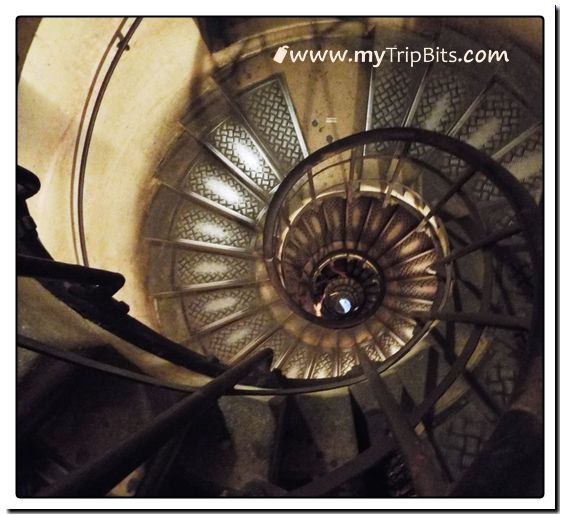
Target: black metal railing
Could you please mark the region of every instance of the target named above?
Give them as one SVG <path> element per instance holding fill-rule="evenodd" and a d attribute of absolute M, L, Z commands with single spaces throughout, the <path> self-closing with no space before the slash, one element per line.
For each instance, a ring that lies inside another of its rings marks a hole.
<path fill-rule="evenodd" d="M 163 446 L 176 435 L 185 431 L 189 424 L 195 423 L 202 414 L 213 405 L 216 400 L 233 387 L 245 376 L 268 359 L 268 367 L 273 355 L 271 349 L 262 349 L 226 371 L 198 390 L 159 415 L 124 442 L 87 465 L 71 473 L 61 481 L 52 485 L 37 494 L 38 497 L 96 497 L 104 495 L 127 475 L 149 459 Z"/>
<path fill-rule="evenodd" d="M 256 377 L 255 366 L 271 358 L 271 350 L 259 351 L 230 368 L 195 353 L 163 337 L 126 313 L 126 307 L 111 298 L 123 285 L 124 278 L 119 274 L 53 261 L 39 241 L 36 230 L 24 201 L 39 190 L 39 183 L 30 172 L 18 168 L 18 222 L 21 228 L 18 238 L 18 275 L 40 278 L 43 285 L 85 317 L 140 348 L 196 372 L 215 378 L 163 414 L 124 443 L 84 468 L 72 473 L 63 481 L 40 492 L 40 496 L 90 496 L 103 495 L 126 475 L 148 459 L 209 404 L 222 395 L 250 393 L 254 395 L 286 395 L 342 386 L 366 379 L 387 416 L 394 435 L 361 453 L 351 462 L 337 468 L 325 476 L 287 494 L 294 496 L 311 496 L 322 495 L 373 466 L 398 447 L 404 455 L 420 494 L 444 495 L 448 488 L 426 443 L 420 442 L 413 429 L 433 410 L 436 403 L 465 370 L 480 341 L 484 328 L 490 326 L 529 330 L 531 341 L 538 341 L 543 329 L 543 257 L 539 211 L 526 191 L 507 170 L 469 145 L 436 133 L 415 129 L 388 129 L 364 132 L 335 142 L 306 158 L 283 181 L 272 199 L 265 224 L 263 252 L 271 280 L 286 303 L 300 314 L 299 306 L 286 294 L 278 263 L 279 225 L 285 220 L 284 201 L 302 178 L 309 182 L 309 170 L 344 152 L 382 141 L 401 142 L 406 149 L 413 143 L 424 144 L 462 159 L 474 172 L 460 177 L 422 219 L 422 223 L 430 223 L 450 198 L 460 193 L 465 184 L 477 173 L 481 173 L 503 193 L 514 210 L 517 223 L 516 232 L 523 236 L 533 269 L 533 316 L 528 320 L 490 312 L 492 278 L 489 254 L 484 253 L 483 290 L 479 311 L 474 313 L 448 313 L 437 310 L 414 314 L 421 321 L 447 320 L 472 326 L 468 339 L 445 375 L 409 413 L 398 407 L 379 374 L 383 367 L 376 368 L 361 348 L 356 349 L 364 376 L 328 381 L 312 381 L 309 386 L 285 379 L 279 383 L 261 367 L 256 375 L 262 378 L 261 389 L 242 390 L 233 387 L 249 375 Z M 448 264 L 469 253 L 486 249 L 515 234 L 514 228 L 485 235 L 479 227 L 477 237 L 463 248 L 440 258 L 439 264 Z M 94 368 L 99 364 L 21 337 L 21 346 L 83 366 Z M 123 374 L 117 369 L 98 367 L 100 371 L 142 382 L 148 379 L 140 374 Z M 396 177 L 392 174 L 391 188 L 396 188 Z M 317 200 L 318 190 L 315 185 L 312 191 Z M 164 387 L 174 389 L 174 385 L 162 383 Z M 352 184 L 347 184 L 347 191 L 353 190 Z"/>
<path fill-rule="evenodd" d="M 264 231 L 263 254 L 272 283 L 288 306 L 302 317 L 326 327 L 343 327 L 340 323 L 318 318 L 310 314 L 287 292 L 281 261 L 282 235 L 287 233 L 295 218 L 291 219 L 290 202 L 296 195 L 295 190 L 303 191 L 303 185 L 309 185 L 309 203 L 318 202 L 318 187 L 313 185 L 322 172 L 350 162 L 344 155 L 372 144 L 382 142 L 400 143 L 407 150 L 413 143 L 424 145 L 457 158 L 465 163 L 467 168 L 449 187 L 424 215 L 417 229 L 422 229 L 434 218 L 442 212 L 443 208 L 455 195 L 460 194 L 468 181 L 478 174 L 485 176 L 504 196 L 513 208 L 517 221 L 516 231 L 511 228 L 495 233 L 486 234 L 479 232 L 479 238 L 458 252 L 440 259 L 438 264 L 447 264 L 469 253 L 485 249 L 517 233 L 523 234 L 535 273 L 533 277 L 535 298 L 532 326 L 533 333 L 539 331 L 539 315 L 542 311 L 541 298 L 543 272 L 541 232 L 534 229 L 541 226 L 540 212 L 528 192 L 506 169 L 492 159 L 466 143 L 441 134 L 420 129 L 404 128 L 390 128 L 363 132 L 335 141 L 304 159 L 287 175 L 273 196 L 267 214 Z M 355 185 L 368 180 L 353 175 L 352 168 L 342 182 L 343 194 L 356 189 Z M 384 193 L 386 198 L 396 186 L 396 174 L 392 174 L 392 180 L 388 182 Z M 476 229 L 482 224 L 473 205 L 470 215 L 479 223 Z M 330 184 L 323 196 L 332 194 L 335 185 Z M 493 322 L 491 314 L 488 319 L 479 321 L 484 324 Z M 407 160 L 407 153 L 398 156 L 400 160 Z"/>

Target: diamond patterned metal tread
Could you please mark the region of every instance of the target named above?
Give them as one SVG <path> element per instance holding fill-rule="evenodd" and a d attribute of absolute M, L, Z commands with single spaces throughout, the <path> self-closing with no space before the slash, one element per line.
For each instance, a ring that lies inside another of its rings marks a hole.
<path fill-rule="evenodd" d="M 227 219 L 211 211 L 189 203 L 185 202 L 179 208 L 174 220 L 173 228 L 171 234 L 171 238 L 176 239 L 184 239 L 217 244 L 227 245 L 242 248 L 249 248 L 254 234 L 254 232 L 235 222 Z"/>
<path fill-rule="evenodd" d="M 467 86 L 469 78 L 458 74 L 458 71 L 448 66 L 441 66 L 433 70 L 423 90 L 420 102 L 416 110 L 411 126 L 444 133 L 448 131 L 468 106 L 474 89 Z M 413 144 L 410 149 L 409 154 L 416 158 L 421 158 L 427 151 L 429 147 L 423 145 Z"/>
<path fill-rule="evenodd" d="M 407 258 L 415 256 L 434 247 L 434 245 L 431 239 L 427 234 L 419 232 L 415 232 L 410 234 L 399 243 L 383 254 L 379 260 L 379 264 L 383 267 L 386 268 Z"/>
<path fill-rule="evenodd" d="M 372 108 L 371 117 L 369 121 L 369 128 L 374 129 L 400 126 L 409 106 L 411 95 L 411 89 L 416 81 L 410 70 L 400 67 L 384 64 L 374 71 L 372 89 Z M 374 152 L 381 153 L 388 152 L 390 147 L 389 143 L 378 143 L 368 147 L 368 152 Z"/>
<path fill-rule="evenodd" d="M 418 219 L 416 219 L 409 213 L 402 208 L 398 208 L 392 216 L 378 236 L 371 252 L 375 256 L 383 256 L 390 252 L 393 246 L 397 244 L 404 237 L 418 224 Z"/>
<path fill-rule="evenodd" d="M 384 361 L 384 356 L 378 346 L 376 342 L 371 342 L 366 345 L 362 346 L 363 349 L 366 353 L 369 359 L 373 361 L 380 362 Z"/>
<path fill-rule="evenodd" d="M 535 131 L 532 135 L 516 146 L 499 159 L 499 162 L 513 174 L 524 186 L 532 196 L 537 203 L 539 201 L 543 192 L 543 132 L 541 129 Z M 479 200 L 490 201 L 497 200 L 503 198 L 498 189 L 488 179 L 476 177 L 472 190 Z"/>
<path fill-rule="evenodd" d="M 340 356 L 340 375 L 342 376 L 346 374 L 352 370 L 352 368 L 358 365 L 358 361 L 356 355 L 354 351 L 342 351 L 341 349 Z"/>
<path fill-rule="evenodd" d="M 240 95 L 239 100 L 240 105 L 250 123 L 256 130 L 259 136 L 264 142 L 283 166 L 283 172 L 287 172 L 303 159 L 305 151 L 302 147 L 296 127 L 298 122 L 295 116 L 291 112 L 291 103 L 284 88 L 280 77 L 276 76 Z"/>
<path fill-rule="evenodd" d="M 319 352 L 312 372 L 311 378 L 315 379 L 329 377 L 333 376 L 334 355 L 332 352 Z"/>
<path fill-rule="evenodd" d="M 436 294 L 438 289 L 438 279 L 430 277 L 432 278 L 414 279 L 406 279 L 399 281 L 393 281 L 387 284 L 387 289 L 388 293 L 399 294 L 408 297 L 432 300 Z"/>
<path fill-rule="evenodd" d="M 279 329 L 262 344 L 259 348 L 271 348 L 274 354 L 273 361 L 274 364 L 278 362 L 284 354 L 293 344 L 297 343 L 297 341 L 293 336 L 283 329 Z M 281 366 L 281 370 L 284 370 L 283 366 Z"/>
<path fill-rule="evenodd" d="M 410 322 L 400 317 L 395 315 L 395 313 L 382 306 L 376 311 L 376 317 L 380 320 L 404 341 L 408 341 L 413 336 L 413 332 L 416 324 Z"/>
<path fill-rule="evenodd" d="M 203 339 L 202 344 L 208 353 L 215 355 L 221 362 L 226 362 L 233 357 L 247 345 L 273 327 L 275 323 L 270 314 L 266 310 L 254 315 L 240 320 L 212 333 Z"/>
<path fill-rule="evenodd" d="M 244 126 L 233 118 L 229 118 L 224 121 L 206 137 L 206 141 L 222 155 L 230 163 L 244 174 L 255 184 L 264 191 L 269 192 L 280 182 L 270 164 Z"/>
<path fill-rule="evenodd" d="M 448 469 L 455 480 L 459 479 L 462 475 L 472 464 L 490 435 L 495 422 L 485 417 L 477 408 L 475 402 L 467 402 L 465 406 L 457 413 L 452 416 L 445 422 L 433 430 L 434 439 L 446 462 Z"/>
<path fill-rule="evenodd" d="M 487 92 L 479 105 L 461 127 L 456 137 L 461 140 L 466 142 L 483 152 L 490 155 L 498 150 L 527 128 L 532 121 L 529 113 L 519 100 L 503 88 L 496 85 Z M 454 180 L 466 169 L 465 162 L 453 156 L 447 154 L 440 165 L 442 171 Z M 465 187 L 470 190 L 470 182 Z"/>
<path fill-rule="evenodd" d="M 370 202 L 371 202 L 370 198 L 366 196 L 355 197 L 353 199 L 351 208 L 348 211 L 346 235 L 346 241 L 355 242 L 361 237 L 361 229 L 367 222 L 366 218 L 369 213 Z"/>
<path fill-rule="evenodd" d="M 254 275 L 254 263 L 251 261 L 227 256 L 180 250 L 176 250 L 174 268 L 174 283 L 176 287 L 182 287 L 194 284 L 200 284 L 226 280 L 231 279 L 251 279 Z"/>
<path fill-rule="evenodd" d="M 467 78 L 459 75 L 452 67 L 443 66 L 432 72 L 423 90 L 422 96 L 411 125 L 416 127 L 439 132 L 445 132 L 461 113 L 467 102 L 466 95 L 468 91 L 466 84 Z"/>
<path fill-rule="evenodd" d="M 254 287 L 246 288 L 235 288 L 222 291 L 217 291 L 185 296 L 183 300 L 184 311 L 188 320 L 189 326 L 195 331 L 213 322 L 243 309 L 256 306 L 258 303 L 258 290 Z"/>
<path fill-rule="evenodd" d="M 182 184 L 183 191 L 195 193 L 255 220 L 264 206 L 263 202 L 256 197 L 234 178 L 229 170 L 218 159 L 207 156 L 203 156 L 192 166 Z"/>
<path fill-rule="evenodd" d="M 385 275 L 387 279 L 394 279 L 399 277 L 403 277 L 422 274 L 437 260 L 437 255 L 435 250 L 429 250 L 418 255 L 417 253 L 400 264 L 400 261 L 396 264 L 386 268 L 385 271 Z"/>
<path fill-rule="evenodd" d="M 485 337 L 490 341 L 490 348 L 485 359 L 474 371 L 474 375 L 478 382 L 492 399 L 496 405 L 505 410 L 509 404 L 517 378 L 521 374 L 525 357 L 531 344 L 527 333 L 522 331 L 507 331 L 498 329 L 486 328 Z"/>
<path fill-rule="evenodd" d="M 304 377 L 309 362 L 311 349 L 310 347 L 299 342 L 287 358 L 282 368 L 282 370 L 288 378 L 300 378 Z"/>

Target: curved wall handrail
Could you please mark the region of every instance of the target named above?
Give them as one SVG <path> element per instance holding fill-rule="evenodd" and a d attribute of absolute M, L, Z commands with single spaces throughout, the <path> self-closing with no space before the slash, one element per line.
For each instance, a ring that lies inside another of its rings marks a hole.
<path fill-rule="evenodd" d="M 128 48 L 128 44 L 143 19 L 139 17 L 131 20 L 125 18 L 118 27 L 102 56 L 87 94 L 80 121 L 74 150 L 71 183 L 71 217 L 74 245 L 77 262 L 86 266 L 89 265 L 86 243 L 83 208 L 84 184 L 89 150 L 98 113 L 110 80 L 123 54 Z M 107 64 L 111 50 L 115 51 L 111 62 Z M 107 65 L 107 70 L 102 76 L 102 69 Z M 124 36 L 122 30 L 127 30 Z M 94 90 L 98 91 L 94 96 Z"/>

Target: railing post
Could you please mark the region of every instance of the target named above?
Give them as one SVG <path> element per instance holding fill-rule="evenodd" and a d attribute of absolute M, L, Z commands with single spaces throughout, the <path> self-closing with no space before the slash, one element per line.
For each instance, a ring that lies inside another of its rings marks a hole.
<path fill-rule="evenodd" d="M 357 353 L 359 360 L 372 391 L 380 407 L 386 416 L 393 435 L 408 465 L 414 487 L 419 496 L 445 496 L 447 488 L 447 483 L 438 464 L 432 448 L 424 441 L 420 439 L 404 414 L 383 380 L 363 349 L 357 346 Z"/>

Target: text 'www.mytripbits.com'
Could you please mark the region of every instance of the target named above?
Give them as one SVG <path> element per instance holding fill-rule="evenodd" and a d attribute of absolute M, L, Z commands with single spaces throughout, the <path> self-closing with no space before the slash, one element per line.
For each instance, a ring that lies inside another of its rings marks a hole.
<path fill-rule="evenodd" d="M 313 63 L 339 63 L 343 62 L 358 63 L 369 63 L 376 68 L 386 61 L 393 63 L 406 63 L 412 67 L 419 63 L 476 63 L 474 64 L 501 62 L 509 62 L 507 50 L 473 50 L 469 49 L 463 52 L 436 47 L 424 47 L 420 49 L 389 47 L 379 50 L 333 50 L 329 49 L 317 50 L 293 50 L 287 45 L 278 47 L 272 59 L 278 63 L 283 63 L 287 59 L 293 63 L 309 61 Z"/>

